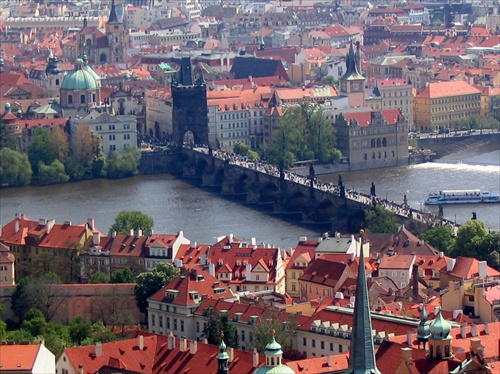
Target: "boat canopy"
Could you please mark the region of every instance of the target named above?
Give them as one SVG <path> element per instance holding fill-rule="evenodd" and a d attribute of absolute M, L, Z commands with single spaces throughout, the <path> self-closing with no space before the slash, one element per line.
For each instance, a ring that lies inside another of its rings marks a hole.
<path fill-rule="evenodd" d="M 471 196 L 477 195 L 481 195 L 481 190 L 477 189 L 474 189 L 470 190 L 444 190 L 442 191 L 442 195 L 446 196 L 453 195 L 473 195 Z"/>

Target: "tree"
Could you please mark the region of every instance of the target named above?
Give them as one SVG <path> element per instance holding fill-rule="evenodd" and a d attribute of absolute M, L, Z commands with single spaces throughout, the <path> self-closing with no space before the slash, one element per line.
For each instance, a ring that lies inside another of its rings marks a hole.
<path fill-rule="evenodd" d="M 483 247 L 483 242 L 488 234 L 485 226 L 483 222 L 476 220 L 470 220 L 459 228 L 454 248 L 452 254 L 455 256 L 462 256 L 480 259 L 485 259 Z"/>
<path fill-rule="evenodd" d="M 261 148 L 264 155 L 270 163 L 278 166 L 281 170 L 292 166 L 295 159 L 295 152 L 300 136 L 299 128 L 300 108 L 296 107 L 287 108 L 279 122 L 279 128 L 273 132 L 270 144 L 266 144 Z"/>
<path fill-rule="evenodd" d="M 335 77 L 331 75 L 326 75 L 322 80 L 322 82 L 328 85 L 332 86 L 336 85 L 338 81 L 335 78 Z"/>
<path fill-rule="evenodd" d="M 280 321 L 277 314 L 269 310 L 267 310 L 254 326 L 255 341 L 253 344 L 259 353 L 263 353 L 267 344 L 271 342 L 274 334 L 275 340 L 281 344 L 284 350 L 292 354 L 293 346 L 293 335 L 298 326 L 295 316 L 289 316 L 285 322 Z"/>
<path fill-rule="evenodd" d="M 372 206 L 365 213 L 365 218 L 367 226 L 367 232 L 376 233 L 396 233 L 398 228 L 398 223 L 395 214 L 386 209 L 379 206 Z"/>
<path fill-rule="evenodd" d="M 110 283 L 136 283 L 136 278 L 130 268 L 125 268 L 116 271 L 112 273 L 110 279 Z"/>
<path fill-rule="evenodd" d="M 137 306 L 142 313 L 147 313 L 148 304 L 147 299 L 169 282 L 176 278 L 180 273 L 179 269 L 174 267 L 171 263 L 162 262 L 157 264 L 156 268 L 150 271 L 140 274 L 137 278 L 137 283 L 134 288 L 134 292 Z"/>
<path fill-rule="evenodd" d="M 110 228 L 110 233 L 115 232 L 121 234 L 128 235 L 131 230 L 138 231 L 136 230 L 141 230 L 145 233 L 150 232 L 154 225 L 154 221 L 152 217 L 145 214 L 140 211 L 135 210 L 133 211 L 123 211 L 119 212 L 115 218 L 115 222 Z"/>
<path fill-rule="evenodd" d="M 77 315 L 72 321 L 69 327 L 69 334 L 72 341 L 77 345 L 81 345 L 82 342 L 90 336 L 91 332 L 91 323 L 84 320 L 81 316 Z"/>
<path fill-rule="evenodd" d="M 3 148 L 0 152 L 0 185 L 19 186 L 29 185 L 32 174 L 32 169 L 27 156 L 8 148 Z"/>
<path fill-rule="evenodd" d="M 95 323 L 90 326 L 90 335 L 85 338 L 81 343 L 81 345 L 93 345 L 97 343 L 97 342 L 101 343 L 105 343 L 112 342 L 118 340 L 114 333 L 108 329 L 101 321 Z"/>
<path fill-rule="evenodd" d="M 37 336 L 42 335 L 45 328 L 47 324 L 45 317 L 41 311 L 35 308 L 31 308 L 26 314 L 24 320 L 21 325 L 21 328 L 29 332 L 33 336 Z"/>
<path fill-rule="evenodd" d="M 204 312 L 204 316 L 208 318 L 207 324 L 203 331 L 203 336 L 206 337 L 209 344 L 218 345 L 221 343 L 221 339 L 224 339 L 225 344 L 229 347 L 238 348 L 238 336 L 237 331 L 235 327 L 230 321 L 228 316 L 226 313 L 222 314 L 217 313 L 213 308 L 209 308 Z"/>
<path fill-rule="evenodd" d="M 437 226 L 439 227 L 432 228 L 419 235 L 420 239 L 424 240 L 436 249 L 445 253 L 449 254 L 452 249 L 454 245 L 455 240 L 451 226 Z"/>
<path fill-rule="evenodd" d="M 106 157 L 101 148 L 100 137 L 96 132 L 92 132 L 89 126 L 85 125 L 79 125 L 73 140 L 72 145 L 70 168 L 71 170 L 70 175 L 73 180 L 78 180 L 93 177 L 102 177 Z"/>
<path fill-rule="evenodd" d="M 50 165 L 46 165 L 42 162 L 39 162 L 38 168 L 39 184 L 43 185 L 47 185 L 67 182 L 69 180 L 69 176 L 66 174 L 64 166 L 62 162 L 58 160 L 54 160 Z"/>
<path fill-rule="evenodd" d="M 314 159 L 317 159 L 320 163 L 324 163 L 332 161 L 335 142 L 335 136 L 333 127 L 327 122 L 322 109 L 316 106 L 312 106 L 311 104 L 304 104 L 308 107 L 307 111 L 313 111 L 306 121 L 306 132 L 304 137 L 308 139 L 308 147 L 313 151 Z"/>
<path fill-rule="evenodd" d="M 56 160 L 58 160 L 65 164 L 68 155 L 69 147 L 66 133 L 59 127 L 57 126 L 51 129 L 45 128 L 39 129 L 33 137 L 30 145 L 28 148 L 28 156 L 34 174 L 38 176 L 38 167 L 40 162 L 46 165 L 51 165 Z"/>
<path fill-rule="evenodd" d="M 110 277 L 106 274 L 102 272 L 98 271 L 95 271 L 91 276 L 88 283 L 91 284 L 100 284 L 109 283 L 110 281 Z"/>
<path fill-rule="evenodd" d="M 12 305 L 12 309 L 21 321 L 23 321 L 28 311 L 32 308 L 38 308 L 43 314 L 47 322 L 50 321 L 54 316 L 59 307 L 64 303 L 68 296 L 64 289 L 58 286 L 61 282 L 60 277 L 54 273 L 50 273 L 37 277 L 25 277 L 20 281 L 14 290 L 11 299 Z"/>
<path fill-rule="evenodd" d="M 109 178 L 122 178 L 135 175 L 137 174 L 141 156 L 140 152 L 137 148 L 127 145 L 123 153 L 112 152 L 108 160 L 108 165 L 107 174 Z"/>

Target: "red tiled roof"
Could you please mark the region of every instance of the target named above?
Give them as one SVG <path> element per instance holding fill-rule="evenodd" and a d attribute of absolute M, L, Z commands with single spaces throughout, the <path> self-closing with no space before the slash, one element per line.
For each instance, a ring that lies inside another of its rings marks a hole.
<path fill-rule="evenodd" d="M 480 91 L 466 82 L 464 81 L 454 81 L 450 82 L 431 82 L 421 93 L 417 95 L 417 98 L 436 98 L 443 97 L 464 95 L 480 93 Z"/>
<path fill-rule="evenodd" d="M 456 277 L 463 279 L 470 279 L 475 278 L 479 276 L 479 263 L 478 259 L 460 256 L 456 258 L 456 262 L 450 274 Z M 487 276 L 490 277 L 496 276 L 500 276 L 500 272 L 488 266 L 487 267 Z"/>
<path fill-rule="evenodd" d="M 414 255 L 395 255 L 393 256 L 386 256 L 382 257 L 379 267 L 379 269 L 410 269 L 413 263 Z"/>
<path fill-rule="evenodd" d="M 184 306 L 191 305 L 195 305 L 199 304 L 201 300 L 207 298 L 218 299 L 231 298 L 233 295 L 229 288 L 224 287 L 224 283 L 217 281 L 219 280 L 206 272 L 200 271 L 195 272 L 191 271 L 187 274 L 180 275 L 150 297 L 150 299 Z M 175 299 L 167 298 L 166 290 L 175 290 L 179 291 Z M 196 292 L 199 298 L 192 297 L 193 292 Z M 217 287 L 219 291 L 215 291 Z M 224 290 L 223 293 L 219 290 Z"/>
<path fill-rule="evenodd" d="M 287 366 L 288 366 L 296 373 L 305 373 L 316 374 L 338 372 L 345 372 L 348 367 L 348 362 L 349 352 L 345 353 L 330 356 L 331 366 L 328 365 L 328 357 L 310 357 L 306 359 L 294 361 L 287 362 Z"/>
<path fill-rule="evenodd" d="M 21 345 L 17 344 L 13 345 L 2 345 L 0 347 L 0 371 L 21 372 L 21 371 L 30 372 L 32 371 L 37 357 L 40 350 L 40 344 L 35 344 Z"/>

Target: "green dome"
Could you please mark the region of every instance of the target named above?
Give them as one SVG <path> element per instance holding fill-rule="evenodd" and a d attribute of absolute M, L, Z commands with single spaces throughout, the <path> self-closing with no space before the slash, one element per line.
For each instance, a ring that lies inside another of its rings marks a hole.
<path fill-rule="evenodd" d="M 75 69 L 68 73 L 64 78 L 61 86 L 61 90 L 74 90 L 79 91 L 94 90 L 98 88 L 97 80 L 92 73 L 89 72 L 84 63 L 82 59 L 78 58 L 75 62 Z"/>
<path fill-rule="evenodd" d="M 254 371 L 254 374 L 295 374 L 295 373 L 291 368 L 286 365 L 282 364 L 283 365 L 273 366 L 265 366 L 261 367 Z"/>
<path fill-rule="evenodd" d="M 283 354 L 282 349 L 281 351 L 281 346 L 275 339 L 273 334 L 272 342 L 266 345 L 265 352 L 266 355 L 272 355 Z"/>
<path fill-rule="evenodd" d="M 445 320 L 442 316 L 441 311 L 439 311 L 437 318 L 434 320 L 429 329 L 431 334 L 434 339 L 438 339 L 438 340 L 447 338 L 451 330 L 451 326 L 450 323 Z"/>
<path fill-rule="evenodd" d="M 425 307 L 425 305 L 422 305 L 421 315 L 419 327 L 418 325 L 417 330 L 417 338 L 422 339 L 428 339 L 430 335 L 430 323 L 427 321 L 428 317 Z"/>

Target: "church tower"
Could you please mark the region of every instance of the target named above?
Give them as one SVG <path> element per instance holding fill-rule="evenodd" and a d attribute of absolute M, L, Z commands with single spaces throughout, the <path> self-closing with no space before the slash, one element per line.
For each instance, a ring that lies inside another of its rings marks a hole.
<path fill-rule="evenodd" d="M 352 41 L 351 40 L 349 51 L 346 57 L 346 73 L 339 79 L 340 83 L 340 95 L 348 97 L 348 107 L 361 107 L 365 106 L 365 98 L 364 87 L 365 79 L 358 70 L 358 64 L 359 54 L 355 53 Z"/>
<path fill-rule="evenodd" d="M 119 21 L 116 11 L 115 4 L 114 0 L 112 0 L 110 14 L 108 20 L 106 24 L 106 37 L 108 38 L 109 54 L 109 63 L 125 62 L 126 58 L 126 50 L 128 47 L 128 32 L 124 28 L 123 22 Z"/>
<path fill-rule="evenodd" d="M 370 308 L 364 258 L 363 237 L 364 230 L 360 230 L 360 250 L 358 274 L 357 281 L 354 310 L 352 330 L 349 359 L 349 365 L 346 373 L 351 374 L 381 374 L 377 367 L 375 359 L 375 353 L 373 341 Z"/>
<path fill-rule="evenodd" d="M 419 327 L 418 325 L 417 330 L 417 335 L 418 345 L 420 349 L 420 344 L 422 344 L 422 348 L 425 349 L 426 343 L 428 342 L 430 335 L 430 321 L 427 320 L 428 318 L 427 312 L 424 304 L 421 305 L 421 311 Z"/>
<path fill-rule="evenodd" d="M 223 338 L 224 334 L 221 334 L 221 342 L 219 346 L 220 350 L 219 354 L 217 355 L 218 365 L 218 369 L 217 374 L 228 374 L 229 372 L 229 356 L 227 352 L 226 351 L 226 345 L 224 342 Z"/>
<path fill-rule="evenodd" d="M 429 349 L 429 359 L 442 359 L 453 358 L 452 345 L 452 338 L 450 335 L 451 327 L 450 323 L 445 320 L 442 315 L 440 310 L 437 316 L 430 326 Z"/>

